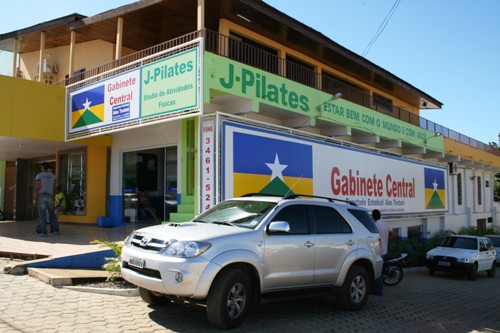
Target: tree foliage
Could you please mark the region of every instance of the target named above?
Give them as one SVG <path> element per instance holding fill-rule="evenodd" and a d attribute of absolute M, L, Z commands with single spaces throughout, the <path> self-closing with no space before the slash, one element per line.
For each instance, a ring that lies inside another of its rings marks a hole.
<path fill-rule="evenodd" d="M 109 274 L 107 280 L 108 281 L 113 281 L 117 278 L 121 276 L 121 254 L 123 246 L 123 242 L 116 242 L 95 240 L 90 243 L 93 244 L 98 244 L 102 247 L 107 247 L 111 249 L 115 253 L 116 257 L 107 257 L 104 259 L 108 262 L 103 265 L 103 267 Z"/>

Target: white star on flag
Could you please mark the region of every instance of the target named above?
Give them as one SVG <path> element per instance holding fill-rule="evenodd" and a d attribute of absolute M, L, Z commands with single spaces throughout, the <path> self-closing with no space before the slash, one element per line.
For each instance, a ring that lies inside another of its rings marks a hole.
<path fill-rule="evenodd" d="M 274 163 L 266 163 L 266 164 L 272 171 L 271 180 L 272 180 L 277 177 L 283 181 L 283 175 L 282 173 L 285 168 L 289 165 L 285 165 L 281 164 L 280 163 L 278 155 L 276 153 Z"/>
<path fill-rule="evenodd" d="M 84 104 L 83 102 L 84 110 L 90 110 L 90 105 L 92 102 L 87 99 L 89 98 L 86 98 L 86 102 Z"/>
<path fill-rule="evenodd" d="M 433 183 L 434 189 L 434 191 L 437 191 L 438 184 L 435 178 Z"/>

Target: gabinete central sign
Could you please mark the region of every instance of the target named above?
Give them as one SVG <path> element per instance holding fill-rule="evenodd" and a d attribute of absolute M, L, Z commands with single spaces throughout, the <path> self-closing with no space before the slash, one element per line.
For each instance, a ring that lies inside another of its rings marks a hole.
<path fill-rule="evenodd" d="M 153 122 L 149 119 L 145 123 L 150 124 L 167 119 L 166 115 L 189 110 L 200 110 L 200 89 L 198 84 L 200 73 L 199 67 L 200 50 L 196 41 L 191 49 L 168 56 L 170 50 L 165 51 L 165 57 L 154 62 L 145 64 L 131 70 L 80 88 L 72 90 L 70 85 L 67 90 L 67 127 L 66 136 L 70 139 L 112 132 L 125 128 L 145 126 L 142 121 L 155 116 Z M 148 62 L 148 57 L 138 61 L 142 63 Z"/>
<path fill-rule="evenodd" d="M 352 148 L 275 131 L 272 127 L 264 129 L 245 124 L 234 123 L 222 119 L 220 127 L 222 132 L 220 179 L 222 179 L 222 199 L 240 196 L 247 193 L 261 193 L 279 195 L 284 195 L 297 193 L 346 199 L 371 210 L 378 209 L 384 214 L 397 215 L 443 212 L 448 210 L 447 203 L 447 173 L 445 168 Z"/>

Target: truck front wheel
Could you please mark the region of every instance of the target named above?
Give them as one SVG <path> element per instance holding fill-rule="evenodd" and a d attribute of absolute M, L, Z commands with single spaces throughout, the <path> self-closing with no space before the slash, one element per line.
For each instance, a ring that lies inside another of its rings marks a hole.
<path fill-rule="evenodd" d="M 206 301 L 207 311 L 207 316 L 210 323 L 216 327 L 224 329 L 233 328 L 241 324 L 250 305 L 251 287 L 250 280 L 246 274 L 242 271 L 237 269 L 226 269 L 215 279 L 211 287 Z"/>

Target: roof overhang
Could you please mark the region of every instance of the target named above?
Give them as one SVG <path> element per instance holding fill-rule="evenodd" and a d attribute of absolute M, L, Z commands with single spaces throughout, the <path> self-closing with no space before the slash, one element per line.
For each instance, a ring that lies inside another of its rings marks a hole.
<path fill-rule="evenodd" d="M 318 60 L 335 69 L 381 90 L 404 101 L 409 104 L 422 109 L 442 108 L 442 103 L 398 77 L 338 44 L 319 32 L 301 23 L 262 1 L 256 0 L 205 0 L 205 27 L 218 32 L 219 21 L 224 18 Z M 99 39 L 115 44 L 118 18 L 122 16 L 124 23 L 123 46 L 136 51 L 142 50 L 197 30 L 197 0 L 143 0 L 89 17 L 78 14 L 73 14 L 27 28 L 0 35 L 0 50 L 13 51 L 14 39 L 19 40 L 17 52 L 24 53 L 38 51 L 40 46 L 40 32 L 45 31 L 45 48 L 51 48 L 69 45 L 71 30 L 76 32 L 76 43 Z"/>

